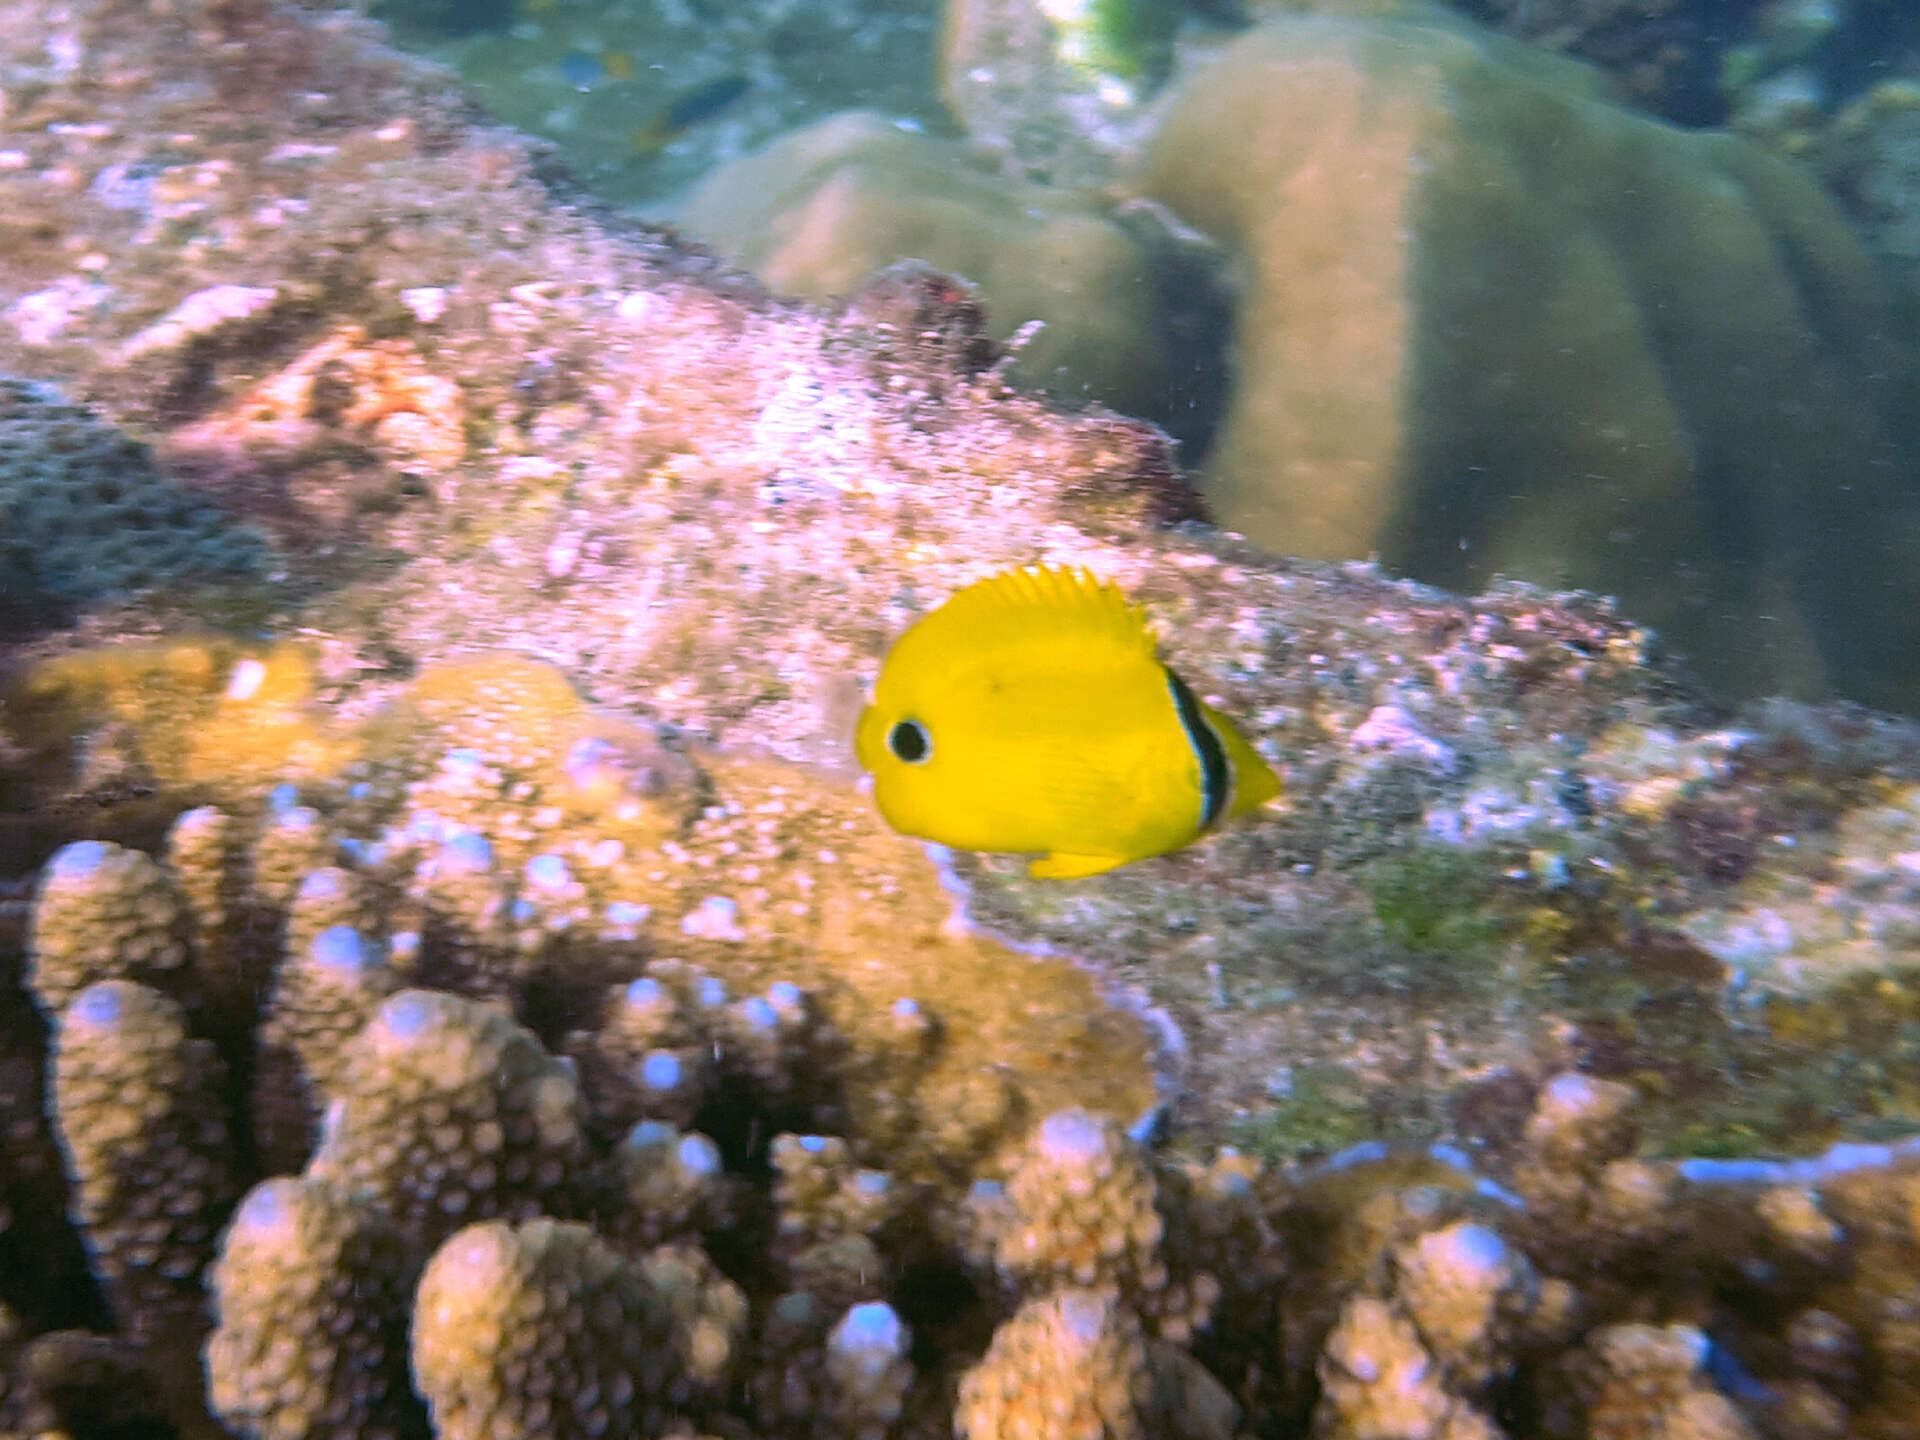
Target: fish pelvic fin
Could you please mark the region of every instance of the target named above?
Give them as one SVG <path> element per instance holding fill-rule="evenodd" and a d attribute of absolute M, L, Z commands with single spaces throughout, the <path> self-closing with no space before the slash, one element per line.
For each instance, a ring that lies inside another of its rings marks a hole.
<path fill-rule="evenodd" d="M 1106 872 L 1139 857 L 1055 852 L 1030 862 L 1029 876 L 1040 878 L 1065 879 L 1080 878 Z"/>

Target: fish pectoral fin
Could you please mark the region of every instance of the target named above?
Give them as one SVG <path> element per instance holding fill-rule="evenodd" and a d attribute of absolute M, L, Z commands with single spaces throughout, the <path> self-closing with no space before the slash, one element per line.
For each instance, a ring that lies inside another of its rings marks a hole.
<path fill-rule="evenodd" d="M 1029 875 L 1040 878 L 1079 878 L 1106 872 L 1127 862 L 1131 857 L 1117 855 L 1083 854 L 1055 852 L 1030 862 Z"/>

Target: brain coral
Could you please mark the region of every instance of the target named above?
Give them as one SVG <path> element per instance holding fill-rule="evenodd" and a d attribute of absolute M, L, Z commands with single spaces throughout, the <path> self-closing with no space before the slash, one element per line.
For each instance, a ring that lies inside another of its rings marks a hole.
<path fill-rule="evenodd" d="M 1239 38 L 1183 84 L 1137 178 L 1142 190 L 1227 247 L 1242 274 L 1235 389 L 1206 475 L 1209 498 L 1223 523 L 1282 553 L 1381 559 L 1438 584 L 1472 588 L 1501 573 L 1617 594 L 1717 680 L 1744 688 L 1816 691 L 1833 681 L 1869 702 L 1913 704 L 1910 568 L 1899 563 L 1898 488 L 1885 461 L 1892 378 L 1885 302 L 1868 257 L 1808 175 L 1726 134 L 1679 131 L 1607 103 L 1591 71 L 1407 4 L 1383 15 L 1283 14 Z"/>
<path fill-rule="evenodd" d="M 257 533 L 230 524 L 211 506 L 163 474 L 142 445 L 44 386 L 0 375 L 0 561 L 7 571 L 0 592 L 31 591 L 69 603 L 87 602 L 122 592 L 200 579 L 251 574 L 260 570 L 269 553 Z"/>

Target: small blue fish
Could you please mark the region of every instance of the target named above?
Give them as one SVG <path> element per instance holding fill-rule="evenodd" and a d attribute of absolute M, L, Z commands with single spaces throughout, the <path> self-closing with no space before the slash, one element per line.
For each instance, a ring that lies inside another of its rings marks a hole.
<path fill-rule="evenodd" d="M 633 58 L 623 52 L 574 50 L 567 53 L 558 64 L 561 76 L 575 91 L 588 92 L 602 82 L 630 79 L 635 69 Z"/>
<path fill-rule="evenodd" d="M 575 50 L 567 53 L 558 64 L 562 78 L 574 89 L 583 91 L 590 90 L 603 76 L 604 70 L 598 56 L 590 52 Z"/>

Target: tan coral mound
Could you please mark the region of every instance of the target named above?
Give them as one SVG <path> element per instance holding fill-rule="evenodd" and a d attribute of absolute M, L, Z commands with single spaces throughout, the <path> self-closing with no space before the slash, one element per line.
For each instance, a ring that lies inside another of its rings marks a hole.
<path fill-rule="evenodd" d="M 1044 322 L 1010 367 L 1015 378 L 1067 395 L 1090 397 L 1129 413 L 1157 414 L 1169 379 L 1155 325 L 1150 253 L 1085 196 L 994 176 L 961 144 L 905 132 L 875 114 L 854 112 L 826 119 L 718 170 L 701 185 L 680 219 L 690 231 L 782 293 L 822 301 L 850 295 L 876 272 L 905 257 L 922 260 L 977 283 L 999 337 L 1030 321 Z"/>
<path fill-rule="evenodd" d="M 1591 71 L 1407 4 L 1388 15 L 1285 14 L 1243 36 L 1182 86 L 1137 178 L 1144 191 L 1226 246 L 1242 275 L 1234 395 L 1208 471 L 1209 497 L 1221 521 L 1281 553 L 1381 559 L 1434 582 L 1468 589 L 1502 573 L 1620 595 L 1715 677 L 1744 688 L 1816 691 L 1831 680 L 1879 703 L 1914 703 L 1911 673 L 1892 658 L 1911 645 L 1912 586 L 1883 527 L 1897 498 L 1882 459 L 1891 379 L 1884 301 L 1867 255 L 1808 175 L 1740 140 L 1666 127 L 1606 103 Z"/>

